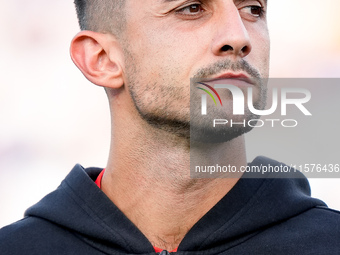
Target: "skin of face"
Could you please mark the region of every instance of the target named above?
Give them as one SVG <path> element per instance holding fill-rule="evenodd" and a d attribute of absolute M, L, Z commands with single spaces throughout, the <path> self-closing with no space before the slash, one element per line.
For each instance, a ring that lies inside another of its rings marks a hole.
<path fill-rule="evenodd" d="M 135 106 L 142 118 L 152 125 L 184 137 L 189 137 L 190 127 L 190 78 L 212 79 L 225 73 L 244 74 L 253 79 L 259 80 L 268 77 L 269 67 L 269 51 L 270 47 L 266 16 L 267 3 L 263 0 L 256 1 L 252 0 L 241 1 L 225 0 L 195 1 L 177 0 L 173 1 L 159 0 L 146 0 L 142 1 L 128 0 L 125 7 L 126 15 L 126 26 L 123 35 L 123 47 L 125 61 L 124 77 L 125 85 L 129 90 Z M 254 100 L 262 109 L 264 106 L 265 84 L 257 84 L 254 88 Z M 231 131 L 231 136 L 224 140 L 229 140 L 251 130 L 246 128 Z M 230 111 L 232 103 L 230 99 L 220 111 L 229 113 L 229 115 L 219 117 L 230 117 Z M 253 119 L 258 117 L 246 113 L 245 119 Z M 206 130 L 207 124 L 199 123 L 195 125 L 202 125 Z M 245 118 L 241 116 L 234 121 L 240 121 Z M 221 96 L 228 97 L 228 95 L 222 93 Z M 192 118 L 191 125 L 195 123 Z M 211 118 L 207 121 L 211 124 Z"/>

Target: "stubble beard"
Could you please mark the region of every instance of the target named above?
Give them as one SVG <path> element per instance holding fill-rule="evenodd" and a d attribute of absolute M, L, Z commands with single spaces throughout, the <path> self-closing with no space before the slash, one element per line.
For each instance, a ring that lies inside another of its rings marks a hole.
<path fill-rule="evenodd" d="M 190 112 L 190 97 L 187 95 L 183 95 L 184 87 L 173 86 L 171 85 L 180 82 L 173 78 L 168 79 L 165 86 L 165 81 L 160 84 L 160 81 L 146 83 L 138 82 L 146 79 L 141 78 L 141 72 L 130 52 L 125 51 L 125 56 L 127 60 L 126 72 L 127 78 L 127 85 L 135 107 L 141 118 L 154 128 L 165 131 L 178 137 L 199 142 L 220 143 L 229 141 L 246 133 L 253 129 L 249 126 L 223 127 L 223 129 L 216 129 L 212 128 L 212 117 L 202 121 L 197 109 Z M 257 82 L 258 92 L 257 99 L 254 103 L 254 107 L 259 110 L 264 109 L 266 102 L 266 85 L 263 81 L 259 72 L 243 60 L 235 63 L 228 60 L 224 60 L 203 68 L 197 71 L 193 78 L 196 79 L 204 79 L 225 71 L 242 71 L 247 73 Z M 256 120 L 260 117 L 252 113 L 245 106 L 245 114 L 237 121 L 247 120 Z M 231 113 L 221 112 L 221 118 L 232 118 Z M 178 104 L 183 103 L 183 99 L 187 101 L 184 108 L 178 109 Z M 200 121 L 193 121 L 190 125 L 190 119 L 197 117 Z M 184 86 L 189 86 L 189 84 L 184 84 Z"/>
<path fill-rule="evenodd" d="M 125 49 L 124 53 L 128 63 L 126 67 L 127 85 L 136 110 L 144 121 L 154 128 L 162 130 L 181 138 L 190 139 L 190 96 L 188 92 L 186 96 L 183 94 L 184 88 L 178 85 L 179 81 L 174 78 L 176 78 L 175 74 L 171 75 L 167 75 L 168 81 L 161 77 L 165 80 L 156 81 L 158 80 L 152 81 L 147 77 L 143 77 L 141 70 L 139 70 L 138 65 L 132 54 L 127 50 Z M 178 104 L 185 104 L 185 106 L 178 110 Z"/>
<path fill-rule="evenodd" d="M 248 95 L 246 88 L 242 89 L 245 96 L 244 108 L 245 112 L 243 115 L 233 115 L 232 111 L 233 107 L 233 100 L 231 92 L 225 90 L 219 91 L 223 102 L 223 107 L 214 106 L 208 107 L 209 111 L 204 117 L 201 113 L 200 98 L 201 94 L 198 93 L 197 85 L 191 91 L 191 141 L 207 143 L 222 143 L 230 141 L 252 130 L 256 124 L 260 116 L 253 113 L 249 110 L 247 102 L 247 97 L 253 95 Z M 226 60 L 220 61 L 210 66 L 200 69 L 193 77 L 194 84 L 203 80 L 203 81 L 208 77 L 215 76 L 223 72 L 232 71 L 236 73 L 241 72 L 248 74 L 251 79 L 254 83 L 252 86 L 254 95 L 253 98 L 253 105 L 255 109 L 262 110 L 265 108 L 267 99 L 267 80 L 263 79 L 259 71 L 244 60 L 242 58 L 239 62 L 233 62 Z M 217 125 L 214 127 L 214 119 L 220 119 L 227 120 L 229 124 L 223 125 Z M 248 125 L 248 120 L 252 120 L 252 125 Z M 233 121 L 234 125 L 230 125 Z"/>

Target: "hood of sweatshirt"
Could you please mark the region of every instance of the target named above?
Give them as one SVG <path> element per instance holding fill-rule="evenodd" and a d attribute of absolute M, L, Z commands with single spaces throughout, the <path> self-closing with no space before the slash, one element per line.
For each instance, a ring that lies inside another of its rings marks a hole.
<path fill-rule="evenodd" d="M 229 193 L 223 198 L 205 215 L 197 222 L 187 234 L 179 245 L 177 254 L 217 254 L 245 241 L 253 234 L 264 228 L 277 224 L 317 206 L 325 206 L 324 202 L 310 197 L 310 188 L 307 180 L 301 173 L 295 173 L 295 178 L 272 178 L 272 174 L 268 173 L 261 178 L 241 178 Z M 85 169 L 77 164 L 58 188 L 26 211 L 25 216 L 36 217 L 50 222 L 72 232 L 89 245 L 109 254 L 156 254 L 151 244 L 141 232 L 109 199 L 97 186 L 94 181 L 102 169 L 96 168 Z M 280 165 L 281 163 L 262 157 L 258 157 L 249 165 Z M 243 177 L 249 177 L 247 173 Z"/>

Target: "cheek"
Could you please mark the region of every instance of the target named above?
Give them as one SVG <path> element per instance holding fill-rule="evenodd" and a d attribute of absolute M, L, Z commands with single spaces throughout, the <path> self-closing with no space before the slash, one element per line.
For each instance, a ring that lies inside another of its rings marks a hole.
<path fill-rule="evenodd" d="M 265 78 L 267 78 L 269 74 L 270 47 L 270 40 L 268 32 L 266 26 L 257 26 L 250 28 L 248 31 L 249 34 L 251 39 L 252 49 L 251 53 L 246 57 L 249 62 L 256 68 L 260 71 L 261 75 Z"/>
<path fill-rule="evenodd" d="M 132 53 L 135 59 L 134 65 L 138 65 L 139 73 L 143 78 L 143 79 L 157 83 L 161 83 L 165 86 L 178 87 L 183 87 L 185 81 L 189 87 L 191 69 L 193 60 L 189 57 L 193 55 L 192 49 L 183 42 L 177 39 L 164 39 L 164 37 L 149 36 L 140 41 L 137 47 L 134 48 Z"/>
<path fill-rule="evenodd" d="M 200 36 L 194 31 L 184 31 L 175 25 L 171 27 L 167 24 L 150 25 L 149 24 L 137 30 L 130 32 L 132 39 L 128 40 L 135 42 L 134 45 L 129 46 L 134 48 L 133 51 L 136 56 L 142 60 L 145 65 L 152 66 L 157 68 L 163 66 L 165 70 L 176 69 L 177 75 L 181 75 L 188 79 L 190 76 L 190 69 L 199 59 L 200 54 L 199 53 L 202 42 L 198 42 L 202 36 Z"/>

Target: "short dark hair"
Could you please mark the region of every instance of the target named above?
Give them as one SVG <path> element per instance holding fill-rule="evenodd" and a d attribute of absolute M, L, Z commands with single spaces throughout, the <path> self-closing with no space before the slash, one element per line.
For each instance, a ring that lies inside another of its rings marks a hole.
<path fill-rule="evenodd" d="M 125 18 L 123 7 L 125 3 L 125 0 L 74 0 L 78 18 L 78 20 L 81 30 L 89 30 L 97 32 L 109 32 L 118 35 L 123 29 Z"/>

